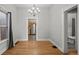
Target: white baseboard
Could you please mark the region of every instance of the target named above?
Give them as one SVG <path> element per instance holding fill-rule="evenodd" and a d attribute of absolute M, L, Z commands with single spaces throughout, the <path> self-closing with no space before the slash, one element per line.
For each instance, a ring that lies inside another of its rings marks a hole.
<path fill-rule="evenodd" d="M 50 42 L 57 47 L 60 51 L 64 53 L 63 49 L 62 49 L 50 39 L 49 40 Z"/>
<path fill-rule="evenodd" d="M 49 41 L 49 39 L 36 39 L 36 41 Z M 14 42 L 16 43 L 18 41 L 28 41 L 28 39 L 18 39 L 18 40 Z"/>
<path fill-rule="evenodd" d="M 15 44 L 18 40 L 15 40 L 17 41 L 14 41 Z"/>
<path fill-rule="evenodd" d="M 54 45 L 62 52 L 63 52 L 63 49 L 62 49 L 50 39 L 37 39 L 37 41 L 49 41 Z"/>
<path fill-rule="evenodd" d="M 35 41 L 49 41 L 49 39 L 38 39 Z"/>
<path fill-rule="evenodd" d="M 19 39 L 15 42 L 20 41 L 28 41 L 28 39 Z"/>

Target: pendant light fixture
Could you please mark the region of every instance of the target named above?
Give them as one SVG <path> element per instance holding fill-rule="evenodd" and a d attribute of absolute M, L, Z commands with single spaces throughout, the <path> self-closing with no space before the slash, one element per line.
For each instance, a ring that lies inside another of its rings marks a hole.
<path fill-rule="evenodd" d="M 29 8 L 28 11 L 28 13 L 33 16 L 35 16 L 39 14 L 40 13 L 40 9 L 37 7 L 36 7 L 35 3 L 30 10 Z"/>

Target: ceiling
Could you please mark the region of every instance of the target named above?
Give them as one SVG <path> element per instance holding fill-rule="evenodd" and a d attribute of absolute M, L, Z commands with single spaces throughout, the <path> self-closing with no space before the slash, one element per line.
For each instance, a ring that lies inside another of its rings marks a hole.
<path fill-rule="evenodd" d="M 14 4 L 14 6 L 16 6 L 18 8 L 27 8 L 25 7 L 30 8 L 34 5 L 32 4 Z M 42 8 L 47 8 L 51 6 L 53 4 L 35 4 L 37 7 Z"/>

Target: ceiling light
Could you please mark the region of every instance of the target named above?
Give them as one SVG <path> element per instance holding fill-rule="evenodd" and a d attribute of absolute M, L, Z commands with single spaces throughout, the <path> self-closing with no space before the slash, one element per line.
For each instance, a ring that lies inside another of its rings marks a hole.
<path fill-rule="evenodd" d="M 31 9 L 28 9 L 28 13 L 32 15 L 33 16 L 35 16 L 39 14 L 40 13 L 40 9 L 37 7 L 36 7 L 35 3 Z"/>

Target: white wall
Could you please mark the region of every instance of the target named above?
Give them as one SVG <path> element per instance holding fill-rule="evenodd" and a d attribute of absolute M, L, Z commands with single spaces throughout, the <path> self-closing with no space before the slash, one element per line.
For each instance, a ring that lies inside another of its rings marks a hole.
<path fill-rule="evenodd" d="M 41 11 L 38 19 L 38 39 L 49 39 L 49 26 L 50 28 L 49 23 L 50 19 L 48 18 L 50 17 L 49 14 L 49 8 L 40 8 Z"/>
<path fill-rule="evenodd" d="M 28 17 L 27 10 L 28 9 L 17 8 L 17 19 L 18 17 L 17 21 L 18 19 L 18 25 L 17 23 L 18 27 L 17 29 L 18 31 L 18 37 L 17 35 L 18 40 L 24 40 L 22 39 L 26 40 L 25 39 L 27 40 L 28 38 L 28 34 L 27 36 L 28 32 L 27 32 L 28 28 L 27 25 L 28 27 L 27 15 Z"/>
<path fill-rule="evenodd" d="M 50 24 L 51 22 L 50 27 L 50 33 L 51 41 L 54 42 L 55 45 L 63 52 L 64 52 L 64 11 L 72 7 L 73 6 L 75 5 L 68 5 L 70 4 L 64 5 L 63 5 L 59 4 L 61 5 L 57 4 L 55 5 L 53 5 L 50 9 L 50 14 L 51 18 L 50 16 L 51 19 Z"/>
<path fill-rule="evenodd" d="M 7 4 L 3 5 L 0 4 L 0 7 L 4 9 L 4 10 L 8 12 L 12 12 L 12 24 L 13 34 L 13 38 L 15 44 L 17 37 L 17 21 L 16 8 L 12 5 L 5 5 Z M 8 45 L 7 41 L 8 40 L 1 42 L 0 45 L 0 53 L 1 55 L 3 51 L 4 52 L 8 47 L 7 43 Z"/>
<path fill-rule="evenodd" d="M 48 26 L 49 22 L 49 13 L 48 8 L 40 8 L 41 11 L 38 19 L 38 27 L 37 25 L 38 29 L 38 39 L 48 39 L 49 37 L 49 24 Z M 17 8 L 18 18 L 18 39 L 27 39 L 28 35 L 27 37 L 27 33 L 28 27 L 26 30 L 26 25 L 29 25 L 24 23 L 26 22 L 24 21 L 28 20 L 28 13 L 27 12 L 28 8 L 27 7 L 25 8 Z"/>

